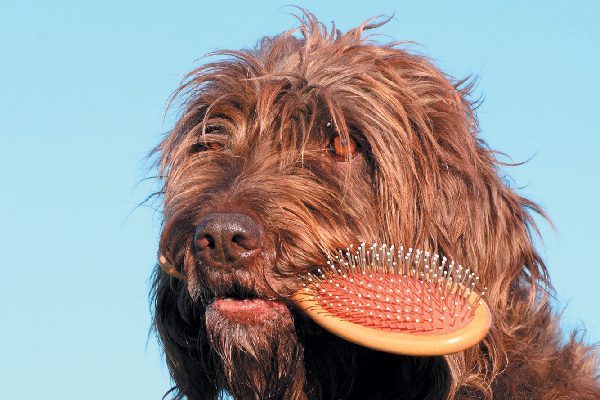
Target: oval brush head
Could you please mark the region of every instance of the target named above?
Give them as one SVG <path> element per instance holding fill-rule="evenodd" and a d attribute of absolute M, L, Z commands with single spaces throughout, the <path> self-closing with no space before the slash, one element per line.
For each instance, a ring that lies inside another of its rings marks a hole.
<path fill-rule="evenodd" d="M 346 251 L 328 259 L 327 266 L 304 276 L 305 286 L 292 296 L 292 300 L 302 308 L 311 319 L 330 332 L 348 341 L 376 350 L 398 354 L 424 356 L 443 355 L 462 351 L 476 344 L 484 338 L 491 326 L 491 315 L 488 307 L 482 299 L 485 289 L 479 290 L 479 279 L 473 272 L 438 255 L 410 248 L 405 252 L 403 247 L 395 248 L 384 244 L 367 247 L 363 243 L 357 250 L 350 246 Z"/>

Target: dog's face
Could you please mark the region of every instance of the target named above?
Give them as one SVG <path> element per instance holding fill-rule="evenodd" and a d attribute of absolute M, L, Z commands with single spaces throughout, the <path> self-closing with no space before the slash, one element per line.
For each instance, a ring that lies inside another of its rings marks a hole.
<path fill-rule="evenodd" d="M 297 75 L 301 43 L 291 37 L 279 44 L 286 46 L 273 68 L 273 76 L 252 69 L 252 65 L 228 61 L 218 63 L 210 73 L 199 72 L 193 85 L 198 91 L 190 100 L 187 112 L 164 144 L 167 148 L 169 175 L 165 196 L 166 217 L 163 238 L 165 252 L 181 269 L 189 297 L 204 317 L 203 326 L 212 351 L 217 354 L 228 389 L 242 398 L 247 391 L 236 387 L 236 382 L 256 381 L 286 384 L 282 375 L 301 382 L 296 376 L 303 367 L 296 362 L 302 359 L 301 345 L 295 332 L 293 310 L 286 298 L 300 286 L 299 273 L 324 265 L 326 252 L 363 240 L 373 240 L 382 224 L 378 210 L 375 171 L 369 142 L 357 117 L 336 102 L 350 104 L 352 94 L 340 91 L 354 77 L 347 77 L 336 85 L 327 82 L 338 78 L 335 73 L 342 65 L 331 65 L 331 71 L 304 78 Z"/>
<path fill-rule="evenodd" d="M 491 234 L 497 241 L 506 240 L 494 230 L 492 218 L 503 218 L 501 206 L 490 216 L 490 203 L 498 201 L 504 187 L 495 173 L 493 157 L 475 138 L 476 126 L 471 105 L 465 98 L 469 90 L 453 83 L 425 59 L 394 47 L 368 44 L 360 38 L 365 26 L 336 37 L 311 20 L 302 30 L 302 40 L 288 34 L 266 40 L 254 51 L 222 53 L 221 60 L 193 71 L 177 94 L 184 94 L 185 110 L 175 127 L 157 149 L 164 178 L 164 222 L 160 249 L 185 278 L 181 283 L 160 272 L 155 282 L 157 324 L 179 391 L 191 398 L 210 398 L 224 388 L 239 398 L 295 398 L 317 386 L 307 368 L 311 325 L 286 300 L 300 285 L 299 274 L 324 265 L 327 252 L 363 241 L 406 244 L 435 249 L 460 260 L 469 254 L 469 263 L 485 279 L 514 271 L 496 271 L 497 251 L 484 251 Z M 518 234 L 527 236 L 525 224 L 521 222 Z"/>

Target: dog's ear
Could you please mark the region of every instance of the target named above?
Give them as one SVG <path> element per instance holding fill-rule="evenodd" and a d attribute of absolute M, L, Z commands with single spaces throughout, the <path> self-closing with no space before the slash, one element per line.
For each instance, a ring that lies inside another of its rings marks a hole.
<path fill-rule="evenodd" d="M 546 334 L 545 340 L 552 340 L 555 328 L 550 326 L 551 312 L 548 299 L 551 288 L 543 261 L 534 246 L 532 235 L 537 231 L 532 214 L 538 213 L 543 216 L 543 211 L 535 204 L 521 196 L 504 184 L 498 175 L 496 161 L 493 153 L 478 142 L 473 167 L 469 170 L 457 169 L 455 165 L 442 172 L 439 196 L 436 201 L 438 206 L 432 215 L 431 228 L 432 236 L 444 251 L 478 272 L 482 283 L 489 288 L 484 299 L 490 307 L 494 322 L 488 336 L 477 346 L 462 353 L 445 357 L 451 370 L 455 372 L 453 382 L 472 380 L 469 385 L 476 387 L 483 393 L 491 393 L 489 384 L 506 369 L 506 361 L 527 358 L 531 349 L 522 345 L 540 340 Z M 463 365 L 477 365 L 478 371 L 486 371 L 478 376 L 464 373 Z M 521 360 L 525 364 L 530 360 Z"/>
<path fill-rule="evenodd" d="M 383 240 L 443 250 L 445 254 L 477 272 L 489 290 L 486 299 L 497 322 L 487 339 L 479 347 L 448 359 L 456 372 L 464 369 L 459 365 L 476 365 L 487 372 L 478 378 L 491 379 L 503 369 L 506 356 L 505 342 L 527 321 L 533 326 L 543 326 L 549 315 L 547 300 L 550 287 L 545 266 L 534 246 L 533 236 L 537 230 L 532 214 L 545 215 L 536 204 L 521 196 L 503 182 L 495 152 L 491 151 L 479 137 L 474 102 L 470 102 L 472 85 L 465 82 L 453 82 L 426 59 L 398 49 L 377 49 L 378 53 L 385 53 L 385 60 L 379 60 L 379 73 L 355 85 L 362 85 L 353 91 L 361 97 L 352 111 L 353 119 L 368 143 L 368 157 L 373 164 L 377 197 L 382 216 Z M 483 391 L 489 390 L 489 382 L 477 381 Z M 455 382 L 465 378 L 456 376 Z"/>
<path fill-rule="evenodd" d="M 489 295 L 499 309 L 506 309 L 510 299 L 509 290 L 525 284 L 533 295 L 527 300 L 535 304 L 535 296 L 543 295 L 549 286 L 546 269 L 534 246 L 532 235 L 537 231 L 532 214 L 545 215 L 539 206 L 520 195 L 503 182 L 496 154 L 478 136 L 479 132 L 475 110 L 478 103 L 472 100 L 473 81 L 453 81 L 425 58 L 395 48 L 377 49 L 378 61 L 378 74 L 353 83 L 356 100 L 347 100 L 345 106 L 352 109 L 352 120 L 364 137 L 369 158 L 374 168 L 376 191 L 383 220 L 384 241 L 408 243 L 415 246 L 442 249 L 452 258 L 476 270 L 490 290 Z M 349 53 L 349 58 L 362 56 L 371 49 L 366 46 Z"/>
<path fill-rule="evenodd" d="M 218 393 L 214 369 L 207 358 L 209 353 L 208 344 L 205 335 L 204 320 L 197 317 L 204 314 L 190 301 L 184 282 L 178 279 L 172 279 L 170 275 L 165 274 L 160 266 L 157 266 L 154 273 L 151 297 L 154 318 L 153 323 L 153 328 L 165 353 L 168 367 L 175 386 L 168 392 L 173 394 L 173 398 L 179 400 L 184 398 L 214 400 Z"/>
<path fill-rule="evenodd" d="M 492 311 L 494 323 L 489 335 L 480 345 L 461 354 L 447 357 L 452 370 L 459 371 L 459 365 L 476 365 L 487 372 L 473 382 L 484 392 L 490 388 L 481 378 L 491 381 L 505 368 L 504 359 L 516 359 L 527 352 L 526 348 L 519 348 L 520 344 L 530 342 L 537 334 L 535 328 L 547 326 L 551 313 L 548 300 L 551 289 L 545 265 L 534 245 L 534 236 L 537 232 L 534 215 L 545 217 L 543 210 L 536 204 L 520 195 L 503 180 L 497 155 L 480 139 L 473 105 L 468 101 L 470 88 L 456 85 L 453 90 L 447 86 L 445 98 L 443 92 L 444 85 L 440 82 L 439 88 L 430 91 L 430 107 L 425 107 L 427 124 L 415 124 L 413 130 L 415 136 L 413 158 L 414 173 L 412 183 L 416 195 L 414 213 L 420 232 L 415 232 L 415 237 L 443 250 L 447 255 L 476 271 L 480 276 L 482 284 L 488 288 L 485 300 Z M 466 378 L 455 376 L 454 382 Z M 527 320 L 527 329 L 522 325 Z"/>
<path fill-rule="evenodd" d="M 448 171 L 443 178 L 443 198 L 436 219 L 440 234 L 446 248 L 453 249 L 464 263 L 477 268 L 482 280 L 489 287 L 488 300 L 494 302 L 499 311 L 506 311 L 512 301 L 520 297 L 513 291 L 519 292 L 521 288 L 527 288 L 528 302 L 532 304 L 545 297 L 551 288 L 544 263 L 534 246 L 533 235 L 538 234 L 533 215 L 537 214 L 545 218 L 545 212 L 537 205 L 504 184 L 498 175 L 493 153 L 484 148 L 480 148 L 478 158 L 484 161 L 475 167 L 480 176 L 467 178 L 457 171 Z"/>

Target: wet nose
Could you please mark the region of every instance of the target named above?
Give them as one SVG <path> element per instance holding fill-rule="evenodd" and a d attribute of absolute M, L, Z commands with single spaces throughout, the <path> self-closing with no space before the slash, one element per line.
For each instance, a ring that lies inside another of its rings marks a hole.
<path fill-rule="evenodd" d="M 261 250 L 263 242 L 263 231 L 259 223 L 247 214 L 239 213 L 216 212 L 205 215 L 196 227 L 194 239 L 197 252 L 202 264 L 214 267 L 228 266 L 233 267 L 242 267 L 249 264 Z"/>

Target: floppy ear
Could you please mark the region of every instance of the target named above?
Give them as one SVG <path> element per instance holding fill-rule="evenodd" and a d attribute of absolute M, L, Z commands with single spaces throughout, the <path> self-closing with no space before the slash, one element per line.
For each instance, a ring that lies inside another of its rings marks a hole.
<path fill-rule="evenodd" d="M 473 165 L 474 172 L 478 172 L 478 177 L 468 176 L 458 171 L 449 171 L 445 174 L 436 226 L 442 246 L 453 253 L 467 264 L 477 269 L 483 282 L 489 288 L 487 299 L 491 306 L 497 309 L 498 317 L 508 321 L 513 318 L 520 319 L 528 316 L 515 314 L 514 302 L 526 301 L 533 309 L 535 303 L 543 302 L 551 289 L 545 266 L 534 246 L 532 235 L 538 231 L 531 213 L 537 213 L 545 218 L 544 212 L 537 205 L 521 196 L 503 184 L 496 171 L 496 163 L 490 151 L 480 147 L 477 157 L 478 165 Z M 527 294 L 524 299 L 522 288 Z"/>
<path fill-rule="evenodd" d="M 204 314 L 203 310 L 198 310 L 189 298 L 184 282 L 165 273 L 161 267 L 157 266 L 154 273 L 151 296 L 154 316 L 153 327 L 164 350 L 168 367 L 175 386 L 168 392 L 173 393 L 175 400 L 187 398 L 212 400 L 216 398 L 218 392 L 214 369 L 207 358 L 209 353 L 208 345 L 205 335 L 204 320 L 197 317 Z"/>
<path fill-rule="evenodd" d="M 479 132 L 473 104 L 469 100 L 472 83 L 465 81 L 453 82 L 426 59 L 399 49 L 391 47 L 373 49 L 383 57 L 378 60 L 378 73 L 367 79 L 358 76 L 350 83 L 354 89 L 352 99 L 345 100 L 344 106 L 368 142 L 369 155 L 374 166 L 379 204 L 383 213 L 382 230 L 383 240 L 440 250 L 448 256 L 473 269 L 480 275 L 482 283 L 489 287 L 488 303 L 500 313 L 503 321 L 518 320 L 527 317 L 507 308 L 524 300 L 532 311 L 543 300 L 549 289 L 546 269 L 533 244 L 531 234 L 537 230 L 531 213 L 545 214 L 538 206 L 507 187 L 500 177 L 499 164 L 494 154 L 478 136 Z M 524 287 L 528 296 L 515 295 Z M 365 57 L 357 50 L 355 57 Z"/>
<path fill-rule="evenodd" d="M 416 124 L 415 141 L 422 150 L 416 153 L 415 171 L 422 171 L 422 176 L 413 178 L 419 200 L 414 207 L 423 231 L 416 234 L 446 255 L 464 264 L 479 274 L 482 284 L 487 287 L 485 300 L 493 313 L 493 324 L 490 333 L 480 345 L 461 354 L 446 357 L 454 374 L 453 384 L 460 386 L 462 383 L 491 394 L 489 384 L 506 367 L 506 359 L 510 357 L 513 361 L 532 356 L 528 344 L 546 335 L 549 341 L 551 334 L 547 327 L 551 320 L 551 311 L 547 299 L 551 288 L 543 261 L 534 247 L 532 235 L 538 232 L 532 214 L 536 213 L 545 218 L 544 210 L 506 185 L 501 178 L 500 163 L 496 160 L 496 154 L 477 136 L 478 130 L 472 106 L 467 99 L 470 86 L 449 88 L 447 83 L 438 85 L 437 96 L 432 96 L 426 109 L 426 125 Z M 476 366 L 472 372 L 466 366 Z M 437 95 L 433 88 L 429 95 Z"/>
<path fill-rule="evenodd" d="M 456 355 L 446 357 L 453 375 L 453 385 L 467 384 L 485 393 L 491 393 L 490 382 L 503 370 L 507 356 L 507 340 L 518 335 L 517 343 L 510 343 L 510 352 L 518 351 L 534 337 L 535 326 L 542 326 L 551 318 L 547 298 L 550 287 L 545 267 L 533 244 L 531 233 L 537 231 L 531 213 L 545 214 L 540 208 L 505 185 L 499 175 L 499 165 L 493 152 L 477 137 L 478 128 L 473 105 L 468 99 L 471 85 L 463 81 L 454 83 L 426 59 L 395 48 L 381 48 L 376 51 L 387 56 L 378 63 L 379 74 L 372 79 L 355 81 L 357 105 L 347 102 L 346 107 L 353 107 L 352 114 L 368 142 L 369 155 L 374 167 L 379 208 L 382 212 L 382 238 L 389 242 L 400 242 L 436 250 L 474 270 L 480 275 L 482 284 L 488 287 L 486 299 L 494 317 L 491 333 L 478 347 Z M 522 327 L 525 320 L 529 327 Z"/>

